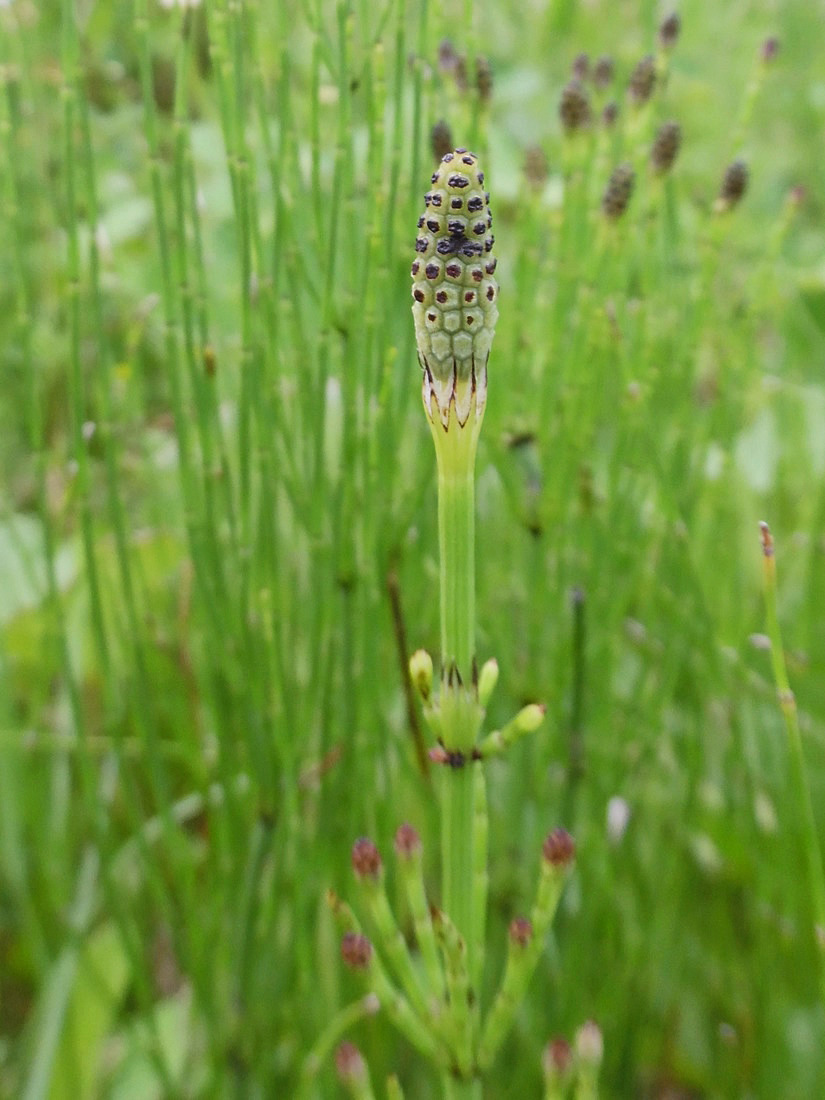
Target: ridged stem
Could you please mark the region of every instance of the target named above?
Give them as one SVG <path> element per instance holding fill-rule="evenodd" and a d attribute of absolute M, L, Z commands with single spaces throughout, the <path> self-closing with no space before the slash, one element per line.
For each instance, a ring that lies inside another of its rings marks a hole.
<path fill-rule="evenodd" d="M 462 680 L 467 685 L 471 683 L 475 643 L 475 614 L 474 509 L 474 471 L 472 457 L 461 455 L 463 462 L 451 462 L 452 455 L 442 457 L 439 453 L 438 492 L 441 604 L 441 648 L 443 668 L 445 675 L 454 664 Z M 451 430 L 458 431 L 457 425 L 453 424 Z M 438 426 L 435 431 L 444 431 Z"/>
<path fill-rule="evenodd" d="M 474 745 L 479 726 L 479 710 L 473 685 L 475 652 L 474 472 L 476 425 L 460 429 L 454 421 L 446 433 L 438 423 L 433 426 L 438 460 L 438 504 L 440 563 L 442 676 L 441 705 L 443 743 L 448 751 L 467 755 Z M 476 888 L 474 858 L 475 782 L 473 765 L 467 761 L 463 765 L 443 768 L 441 780 L 442 812 L 442 905 L 466 944 L 468 972 L 476 977 L 479 946 L 476 941 L 478 926 L 475 913 Z M 445 1074 L 443 1080 L 444 1095 L 452 1100 L 481 1100 L 481 1082 Z M 474 1050 L 476 1036 L 467 1036 L 468 1045 Z M 467 1015 L 466 1026 L 472 1031 L 473 1014 Z M 477 990 L 470 990 L 470 998 L 477 996 Z"/>
<path fill-rule="evenodd" d="M 777 605 L 776 565 L 774 542 L 768 526 L 764 521 L 760 526 L 763 552 L 763 570 L 767 633 L 771 641 L 770 651 L 779 704 L 786 727 L 793 797 L 799 813 L 799 825 L 804 845 L 809 891 L 813 942 L 816 950 L 819 967 L 820 996 L 825 1004 L 825 880 L 800 731 L 795 696 L 791 688 L 787 673 Z"/>

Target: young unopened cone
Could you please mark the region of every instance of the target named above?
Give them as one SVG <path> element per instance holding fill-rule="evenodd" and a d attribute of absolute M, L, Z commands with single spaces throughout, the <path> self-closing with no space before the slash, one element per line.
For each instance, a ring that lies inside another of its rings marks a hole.
<path fill-rule="evenodd" d="M 445 431 L 466 426 L 471 420 L 480 423 L 486 402 L 487 364 L 497 317 L 498 285 L 494 277 L 496 264 L 489 199 L 476 155 L 462 148 L 446 154 L 432 178 L 432 188 L 425 195 L 426 210 L 419 219 L 412 273 L 413 312 L 419 360 L 423 371 L 423 403 L 431 423 L 440 423 Z"/>

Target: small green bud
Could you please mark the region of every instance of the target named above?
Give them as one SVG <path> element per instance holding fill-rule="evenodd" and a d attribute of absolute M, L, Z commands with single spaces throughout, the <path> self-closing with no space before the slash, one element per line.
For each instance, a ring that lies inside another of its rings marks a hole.
<path fill-rule="evenodd" d="M 411 657 L 409 661 L 409 669 L 412 682 L 418 691 L 424 703 L 428 703 L 431 696 L 433 680 L 433 662 L 430 654 L 422 649 L 418 649 Z"/>
<path fill-rule="evenodd" d="M 386 1088 L 387 1100 L 404 1100 L 404 1096 L 401 1084 L 396 1075 L 391 1075 L 386 1082 Z"/>
<path fill-rule="evenodd" d="M 431 425 L 439 421 L 445 430 L 450 429 L 451 411 L 461 429 L 475 413 L 475 423 L 480 424 L 486 402 L 487 364 L 497 318 L 498 285 L 493 276 L 496 266 L 489 200 L 475 154 L 459 149 L 447 154 L 432 178 L 432 188 L 425 196 L 426 209 L 419 219 L 415 259 L 412 265 L 413 312 L 419 360 L 423 373 L 423 403 Z"/>
<path fill-rule="evenodd" d="M 536 730 L 540 726 L 544 719 L 546 712 L 546 707 L 540 704 L 527 704 L 516 716 L 516 723 L 520 732 L 525 733 L 530 733 Z"/>
<path fill-rule="evenodd" d="M 495 658 L 491 658 L 485 662 L 480 671 L 478 683 L 478 695 L 479 701 L 482 707 L 486 707 L 491 697 L 497 683 L 499 676 L 499 667 Z"/>

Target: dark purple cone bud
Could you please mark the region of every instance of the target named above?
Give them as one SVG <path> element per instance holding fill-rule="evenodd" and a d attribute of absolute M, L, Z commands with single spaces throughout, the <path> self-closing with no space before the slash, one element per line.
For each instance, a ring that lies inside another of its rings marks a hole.
<path fill-rule="evenodd" d="M 609 180 L 602 199 L 602 208 L 605 215 L 611 220 L 617 220 L 625 213 L 633 191 L 635 180 L 635 174 L 631 164 L 623 163 L 615 169 Z"/>
<path fill-rule="evenodd" d="M 602 90 L 609 86 L 613 79 L 614 73 L 614 63 L 612 57 L 603 54 L 596 62 L 593 71 L 593 82 L 597 89 Z"/>
<path fill-rule="evenodd" d="M 451 40 L 444 38 L 439 45 L 438 54 L 438 65 L 440 70 L 445 73 L 454 71 L 458 61 L 458 54 Z"/>
<path fill-rule="evenodd" d="M 737 159 L 728 166 L 724 175 L 719 194 L 719 202 L 726 210 L 738 204 L 746 191 L 749 175 L 747 164 L 742 159 Z"/>
<path fill-rule="evenodd" d="M 606 129 L 613 128 L 618 118 L 619 109 L 617 101 L 609 101 L 604 107 L 602 111 L 602 122 Z"/>
<path fill-rule="evenodd" d="M 335 1065 L 337 1074 L 342 1083 L 351 1083 L 362 1082 L 366 1080 L 367 1072 L 366 1064 L 361 1053 L 355 1045 L 350 1042 L 343 1042 L 338 1048 L 335 1054 Z"/>
<path fill-rule="evenodd" d="M 380 876 L 382 869 L 382 862 L 380 854 L 375 844 L 368 838 L 360 838 L 353 844 L 351 859 L 353 870 L 359 879 L 369 878 L 376 879 Z"/>
<path fill-rule="evenodd" d="M 510 922 L 508 933 L 512 945 L 522 948 L 526 947 L 532 939 L 533 935 L 533 929 L 531 921 L 525 917 L 516 917 Z"/>
<path fill-rule="evenodd" d="M 345 964 L 355 970 L 365 970 L 370 964 L 372 953 L 372 944 L 366 936 L 353 932 L 346 932 L 342 938 L 340 949 L 341 957 Z"/>
<path fill-rule="evenodd" d="M 478 92 L 480 100 L 484 103 L 489 102 L 492 96 L 493 88 L 493 75 L 491 66 L 488 57 L 479 54 L 476 58 L 476 88 Z"/>
<path fill-rule="evenodd" d="M 422 847 L 420 836 L 417 830 L 410 823 L 404 823 L 398 827 L 395 836 L 395 849 L 397 856 L 401 859 L 410 859 L 421 853 Z"/>
<path fill-rule="evenodd" d="M 537 190 L 545 187 L 549 174 L 549 168 L 546 154 L 540 146 L 532 145 L 525 150 L 524 159 L 524 176 L 529 185 Z"/>
<path fill-rule="evenodd" d="M 543 858 L 551 865 L 555 867 L 566 867 L 572 864 L 575 858 L 575 843 L 572 837 L 565 829 L 558 827 L 549 834 L 544 841 L 542 850 Z"/>
<path fill-rule="evenodd" d="M 677 44 L 681 29 L 681 19 L 678 13 L 673 12 L 664 19 L 660 25 L 658 35 L 661 46 L 666 49 L 672 48 Z"/>
<path fill-rule="evenodd" d="M 549 1042 L 544 1049 L 542 1059 L 545 1075 L 552 1078 L 564 1077 L 573 1069 L 573 1052 L 570 1044 L 565 1038 L 557 1037 Z"/>
<path fill-rule="evenodd" d="M 592 117 L 590 102 L 586 90 L 580 81 L 573 79 L 562 90 L 559 105 L 559 116 L 566 132 L 571 133 L 584 129 L 590 124 Z"/>
<path fill-rule="evenodd" d="M 668 172 L 672 167 L 680 148 L 681 142 L 681 127 L 676 121 L 670 121 L 663 124 L 659 129 L 651 149 L 651 164 L 656 172 L 662 174 Z"/>
<path fill-rule="evenodd" d="M 764 41 L 762 45 L 760 55 L 764 64 L 769 64 L 775 60 L 778 55 L 780 46 L 779 39 L 773 36 L 771 36 Z"/>
<path fill-rule="evenodd" d="M 468 79 L 466 57 L 460 54 L 456 59 L 454 70 L 454 74 L 456 85 L 459 91 L 463 92 L 467 92 L 469 86 Z"/>
<path fill-rule="evenodd" d="M 451 151 L 454 147 L 451 131 L 449 125 L 443 120 L 438 120 L 431 129 L 431 149 L 436 163 L 440 162 L 445 154 Z"/>
<path fill-rule="evenodd" d="M 652 55 L 647 55 L 637 63 L 631 75 L 628 90 L 630 97 L 636 105 L 640 106 L 648 102 L 652 96 L 656 81 L 656 72 L 654 59 Z"/>
<path fill-rule="evenodd" d="M 590 60 L 589 55 L 585 52 L 581 52 L 574 58 L 571 68 L 571 75 L 573 79 L 582 82 L 588 78 L 590 70 Z"/>

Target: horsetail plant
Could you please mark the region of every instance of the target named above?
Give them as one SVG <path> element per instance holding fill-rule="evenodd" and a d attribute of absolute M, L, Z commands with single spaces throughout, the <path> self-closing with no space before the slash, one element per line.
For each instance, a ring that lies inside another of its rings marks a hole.
<path fill-rule="evenodd" d="M 415 930 L 415 954 L 401 933 L 387 897 L 384 865 L 377 846 L 367 837 L 355 841 L 351 862 L 368 935 L 363 932 L 354 911 L 334 893 L 328 896 L 342 933 L 341 956 L 406 1038 L 438 1070 L 447 1100 L 481 1100 L 481 1077 L 492 1064 L 513 1023 L 539 959 L 575 855 L 574 841 L 562 828 L 551 831 L 543 846 L 535 900 L 529 917 L 515 917 L 510 926 L 508 957 L 499 989 L 485 1012 L 480 1000 L 486 931 L 488 818 L 484 764 L 542 724 L 545 707 L 529 704 L 500 729 L 481 736 L 485 710 L 498 678 L 498 664 L 491 658 L 479 670 L 475 649 L 474 479 L 476 451 L 487 399 L 487 367 L 497 316 L 498 289 L 489 197 L 476 155 L 461 147 L 444 155 L 432 178 L 418 226 L 412 270 L 413 319 L 422 378 L 422 403 L 436 449 L 440 564 L 440 687 L 434 691 L 434 661 L 420 649 L 409 660 L 409 673 L 435 741 L 429 757 L 440 769 L 442 903 L 431 904 L 424 880 L 421 837 L 410 823 L 399 826 L 394 843 L 397 870 Z M 372 1096 L 366 1064 L 353 1046 L 345 1043 L 338 1051 L 337 1066 L 340 1079 L 354 1097 Z M 400 1085 L 394 1077 L 387 1086 L 392 1097 L 400 1096 Z"/>

